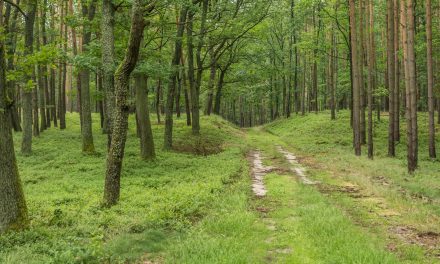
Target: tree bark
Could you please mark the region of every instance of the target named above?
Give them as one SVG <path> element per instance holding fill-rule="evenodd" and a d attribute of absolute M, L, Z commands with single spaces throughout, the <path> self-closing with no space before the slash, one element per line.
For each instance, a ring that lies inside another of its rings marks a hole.
<path fill-rule="evenodd" d="M 82 121 L 81 125 L 82 143 L 82 151 L 85 153 L 94 153 L 95 149 L 93 140 L 92 123 L 91 111 L 90 92 L 90 70 L 84 67 L 80 70 L 81 90 L 80 99 L 81 97 L 81 111 Z M 83 17 L 87 20 L 83 26 L 83 32 L 82 51 L 83 53 L 87 52 L 89 44 L 91 40 L 91 26 L 86 23 L 89 23 L 94 19 L 95 13 L 95 0 L 93 0 L 88 6 L 84 1 L 82 4 L 82 13 Z"/>
<path fill-rule="evenodd" d="M 426 0 L 426 25 L 427 47 L 427 67 L 428 101 L 428 112 L 429 144 L 429 154 L 430 158 L 436 158 L 435 135 L 435 122 L 434 95 L 433 90 L 434 84 L 432 48 L 432 17 L 431 0 Z"/>
<path fill-rule="evenodd" d="M 47 129 L 46 110 L 46 105 L 45 94 L 46 88 L 45 77 L 44 70 L 45 66 L 39 64 L 37 67 L 38 88 L 39 92 L 39 97 L 40 105 L 39 105 L 41 120 L 40 126 L 40 130 L 43 131 Z M 40 25 L 39 21 L 36 21 L 35 27 L 36 33 L 36 47 L 39 52 L 41 49 L 40 45 L 40 40 L 41 34 Z M 39 16 L 40 21 L 41 20 L 41 16 Z"/>
<path fill-rule="evenodd" d="M 50 72 L 50 77 L 49 81 L 50 87 L 50 92 L 49 90 L 50 96 L 51 104 L 50 106 L 51 116 L 54 126 L 54 127 L 58 127 L 57 115 L 56 100 L 56 72 L 54 68 L 50 67 L 49 66 Z M 50 13 L 51 17 L 50 24 L 50 28 L 55 29 L 55 19 L 56 21 L 55 14 L 55 9 L 53 4 L 50 8 Z M 55 39 L 54 34 L 52 34 L 50 40 L 51 44 L 55 44 Z"/>
<path fill-rule="evenodd" d="M 406 41 L 407 55 L 408 86 L 407 95 L 407 123 L 409 124 L 407 138 L 408 144 L 408 153 L 407 157 L 408 161 L 408 172 L 412 173 L 416 170 L 418 163 L 418 138 L 417 115 L 417 93 L 416 72 L 415 49 L 414 5 L 413 0 L 406 0 L 405 17 L 406 15 L 406 31 L 407 37 Z"/>
<path fill-rule="evenodd" d="M 155 153 L 153 137 L 149 112 L 148 95 L 148 90 L 147 83 L 148 79 L 146 75 L 142 74 L 138 74 L 135 76 L 136 98 L 136 114 L 139 134 L 140 140 L 140 150 L 141 158 L 145 160 L 150 160 L 155 158 Z"/>
<path fill-rule="evenodd" d="M 26 82 L 25 87 L 23 87 L 22 99 L 23 111 L 23 128 L 22 141 L 21 152 L 25 155 L 30 155 L 32 151 L 32 126 L 33 122 L 32 107 L 32 90 L 36 88 L 34 86 L 32 83 L 32 87 L 28 87 L 30 80 L 33 84 L 32 76 L 27 75 L 25 78 Z M 34 23 L 36 14 L 37 6 L 37 2 L 34 0 L 30 0 L 27 4 L 27 11 L 25 21 L 25 54 L 29 55 L 33 53 L 34 27 Z"/>
<path fill-rule="evenodd" d="M 5 45 L 3 39 L 0 38 L 0 139 L 0 182 L 3 184 L 0 184 L 0 233 L 13 229 L 22 229 L 28 224 L 27 210 L 22 187 L 21 181 L 19 177 L 14 148 L 11 123 L 10 117 L 11 105 L 8 101 L 8 93 L 6 84 L 6 76 Z M 3 8 L 4 2 L 0 0 L 0 14 L 3 14 Z M 0 16 L 0 27 L 3 27 L 3 16 Z"/>
<path fill-rule="evenodd" d="M 214 109 L 214 113 L 217 115 L 221 114 L 220 113 L 220 108 L 222 93 L 224 82 L 225 75 L 227 70 L 223 69 L 220 69 L 220 74 L 217 86 L 216 96 L 215 100 Z"/>
<path fill-rule="evenodd" d="M 350 26 L 352 61 L 353 83 L 353 123 L 354 141 L 355 155 L 360 156 L 361 154 L 361 148 L 360 113 L 360 74 L 359 70 L 358 53 L 357 28 L 356 17 L 356 9 L 354 0 L 349 0 Z"/>
<path fill-rule="evenodd" d="M 395 36 L 394 31 L 394 4 L 392 0 L 388 1 L 387 2 L 387 58 L 388 86 L 389 94 L 389 118 L 388 141 L 388 155 L 394 158 L 395 154 L 395 122 L 395 93 L 394 91 L 396 86 L 395 83 L 395 58 L 394 53 L 395 49 L 394 36 Z"/>
<path fill-rule="evenodd" d="M 184 8 L 180 11 L 179 22 L 177 26 L 177 31 L 175 43 L 174 53 L 171 64 L 172 70 L 169 79 L 166 107 L 165 129 L 164 140 L 164 150 L 171 150 L 172 148 L 173 117 L 173 109 L 177 78 L 178 70 L 182 54 L 182 39 L 184 32 L 185 24 L 187 13 L 187 7 L 182 7 Z"/>
<path fill-rule="evenodd" d="M 67 74 L 66 69 L 67 71 L 66 63 L 64 59 L 60 62 L 59 81 L 59 91 L 58 110 L 59 108 L 58 114 L 61 131 L 66 128 L 66 121 L 65 117 L 66 109 L 66 80 Z M 62 2 L 61 10 L 60 31 L 60 37 L 62 41 L 60 43 L 60 49 L 63 49 L 66 54 L 67 52 L 67 25 L 65 24 L 64 17 L 67 12 L 67 2 Z"/>
<path fill-rule="evenodd" d="M 394 1 L 394 54 L 393 52 L 394 60 L 394 68 L 395 66 L 394 73 L 395 74 L 394 81 L 394 85 L 395 85 L 393 90 L 394 94 L 394 118 L 393 122 L 394 126 L 394 140 L 399 143 L 400 139 L 400 76 L 399 49 L 400 51 L 399 44 L 399 0 L 395 0 Z"/>
<path fill-rule="evenodd" d="M 368 2 L 367 8 L 368 30 L 367 54 L 368 70 L 368 137 L 367 141 L 368 147 L 368 157 L 373 160 L 374 154 L 373 131 L 373 92 L 375 89 L 376 84 L 375 67 L 375 60 L 374 25 L 374 13 L 373 0 L 367 0 Z"/>
<path fill-rule="evenodd" d="M 127 135 L 128 123 L 128 118 L 130 106 L 128 101 L 129 85 L 129 78 L 137 63 L 141 42 L 143 38 L 143 33 L 145 26 L 145 22 L 143 17 L 144 11 L 141 4 L 141 0 L 133 0 L 130 35 L 128 45 L 124 59 L 115 72 L 115 97 L 116 101 L 113 119 L 113 127 L 110 147 L 108 152 L 104 194 L 104 204 L 107 206 L 115 205 L 118 201 L 120 196 L 120 179 Z M 151 13 L 152 6 L 148 9 Z"/>
<path fill-rule="evenodd" d="M 103 13 L 101 23 L 101 29 L 102 37 L 101 35 L 102 49 L 102 82 L 105 95 L 105 111 L 103 132 L 108 135 L 108 147 L 111 141 L 112 121 L 115 104 L 114 93 L 115 52 L 114 44 L 115 40 L 114 34 L 115 18 L 115 11 L 111 0 L 102 0 L 102 11 Z"/>

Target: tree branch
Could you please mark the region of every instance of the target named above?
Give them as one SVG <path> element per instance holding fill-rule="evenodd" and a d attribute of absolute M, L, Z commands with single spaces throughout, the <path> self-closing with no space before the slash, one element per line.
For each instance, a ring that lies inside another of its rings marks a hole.
<path fill-rule="evenodd" d="M 27 16 L 26 14 L 18 5 L 13 2 L 9 0 L 0 0 L 1 1 L 5 2 L 16 8 L 27 20 Z"/>

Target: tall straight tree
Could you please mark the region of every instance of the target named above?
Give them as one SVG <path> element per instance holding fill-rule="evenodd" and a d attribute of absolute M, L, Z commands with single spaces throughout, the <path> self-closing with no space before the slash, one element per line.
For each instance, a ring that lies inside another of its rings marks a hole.
<path fill-rule="evenodd" d="M 38 86 L 39 93 L 40 109 L 40 113 L 41 119 L 40 127 L 41 131 L 43 131 L 47 128 L 46 113 L 46 100 L 45 96 L 46 84 L 44 76 L 45 74 L 44 66 L 40 64 L 37 66 Z M 37 52 L 41 50 L 40 36 L 41 36 L 40 28 L 40 24 L 39 21 L 36 21 L 35 26 L 36 35 L 35 33 L 36 43 Z M 37 17 L 41 20 L 41 15 Z"/>
<path fill-rule="evenodd" d="M 355 155 L 359 156 L 361 155 L 361 139 L 360 116 L 360 77 L 358 57 L 358 50 L 357 29 L 356 8 L 354 0 L 349 0 L 349 7 L 350 29 L 352 64 L 353 86 L 353 128 Z"/>
<path fill-rule="evenodd" d="M 394 115 L 393 124 L 394 128 L 393 129 L 394 135 L 393 137 L 396 142 L 400 141 L 400 74 L 399 49 L 400 51 L 399 44 L 399 0 L 394 0 L 394 33 L 394 50 L 393 54 L 394 58 L 394 86 L 393 90 L 394 96 L 393 94 L 394 102 L 393 108 Z"/>
<path fill-rule="evenodd" d="M 33 122 L 32 107 L 32 89 L 36 89 L 33 84 L 33 72 L 27 72 L 25 77 L 26 83 L 22 95 L 23 119 L 23 126 L 22 143 L 21 152 L 25 155 L 31 154 L 32 150 L 32 126 Z M 33 52 L 34 30 L 34 24 L 36 15 L 37 7 L 37 0 L 29 0 L 26 5 L 25 30 L 25 54 L 30 56 Z M 33 71 L 32 65 L 29 70 L 29 71 Z"/>
<path fill-rule="evenodd" d="M 8 93 L 6 83 L 6 72 L 5 51 L 6 47 L 3 38 L 0 38 L 0 140 L 0 215 L 0 234 L 11 229 L 20 229 L 26 226 L 28 221 L 27 214 L 27 209 L 21 183 L 19 176 L 16 160 L 12 135 L 11 119 L 11 103 L 8 98 Z M 4 1 L 0 1 L 0 14 L 3 14 Z M 3 15 L 0 15 L 0 28 L 3 28 Z"/>
<path fill-rule="evenodd" d="M 138 60 L 140 47 L 143 37 L 143 32 L 146 25 L 144 18 L 144 13 L 149 13 L 154 9 L 154 4 L 150 4 L 146 8 L 140 0 L 133 0 L 132 13 L 130 34 L 127 49 L 123 60 L 115 72 L 115 96 L 116 102 L 115 106 L 111 142 L 108 153 L 104 193 L 104 204 L 107 206 L 115 205 L 118 201 L 120 196 L 120 179 L 127 135 L 130 104 L 128 100 L 130 76 L 136 65 Z"/>
<path fill-rule="evenodd" d="M 182 53 L 182 39 L 184 32 L 188 8 L 185 5 L 180 12 L 179 21 L 178 21 L 176 37 L 175 42 L 174 53 L 171 64 L 172 70 L 169 79 L 167 95 L 166 108 L 165 128 L 164 141 L 164 150 L 171 150 L 172 148 L 173 117 L 174 100 L 176 89 L 177 76 L 179 71 L 179 67 L 181 59 Z"/>
<path fill-rule="evenodd" d="M 365 91 L 364 68 L 365 61 L 364 58 L 365 36 L 365 29 L 364 31 L 365 25 L 364 15 L 365 9 L 364 4 L 364 0 L 359 0 L 359 41 L 359 61 L 360 83 L 360 106 L 361 112 L 360 110 L 361 136 L 361 144 L 366 144 L 366 125 L 365 104 L 366 100 Z"/>
<path fill-rule="evenodd" d="M 373 143 L 373 92 L 376 88 L 375 57 L 376 54 L 375 49 L 374 24 L 374 13 L 373 0 L 368 0 L 367 7 L 367 27 L 368 31 L 367 38 L 368 39 L 367 46 L 367 51 L 368 73 L 368 100 L 368 137 L 367 141 L 368 147 L 368 158 L 373 159 L 374 154 L 373 152 L 374 148 Z"/>
<path fill-rule="evenodd" d="M 111 141 L 112 117 L 115 103 L 114 98 L 114 83 L 115 61 L 115 56 L 114 45 L 115 39 L 114 34 L 115 14 L 115 10 L 111 0 L 102 0 L 102 7 L 103 15 L 101 21 L 101 30 L 102 34 L 101 38 L 102 44 L 102 69 L 103 87 L 105 94 L 105 121 L 103 131 L 108 134 L 108 145 Z"/>
<path fill-rule="evenodd" d="M 65 59 L 61 59 L 59 66 L 59 78 L 58 101 L 58 115 L 60 123 L 60 129 L 66 129 L 66 119 L 65 115 L 66 111 L 66 86 L 67 68 Z M 64 53 L 67 53 L 67 26 L 64 20 L 66 16 L 68 7 L 66 1 L 62 1 L 60 7 L 61 11 L 60 28 L 60 49 L 62 49 Z"/>
<path fill-rule="evenodd" d="M 395 94 L 394 90 L 396 86 L 395 85 L 395 60 L 394 53 L 395 49 L 394 36 L 395 38 L 394 29 L 394 4 L 393 0 L 389 0 L 387 3 L 387 69 L 389 97 L 389 118 L 388 141 L 388 155 L 394 158 L 395 154 L 395 123 L 394 125 L 395 117 Z"/>
<path fill-rule="evenodd" d="M 404 16 L 401 23 L 402 27 L 402 40 L 403 42 L 405 63 L 406 99 L 407 138 L 407 154 L 408 172 L 412 173 L 416 170 L 418 163 L 418 137 L 417 114 L 417 94 L 416 71 L 415 48 L 415 39 L 414 4 L 413 0 L 402 1 L 403 5 L 401 15 Z"/>
<path fill-rule="evenodd" d="M 206 25 L 208 6 L 209 0 L 202 0 L 202 9 L 200 30 L 197 41 L 198 42 L 196 52 L 197 74 L 193 89 L 191 91 L 192 113 L 192 134 L 196 135 L 200 134 L 200 105 L 199 101 L 200 95 L 200 88 L 202 79 L 203 71 L 203 62 L 201 53 L 204 45 L 204 41 L 206 33 Z"/>
<path fill-rule="evenodd" d="M 87 67 L 83 67 L 80 71 L 81 89 L 80 98 L 81 96 L 81 112 L 82 120 L 81 124 L 82 144 L 82 151 L 85 153 L 94 153 L 95 149 L 93 140 L 92 125 L 90 94 L 90 71 Z M 82 13 L 84 20 L 83 28 L 82 51 L 84 53 L 88 51 L 88 46 L 91 41 L 91 23 L 94 18 L 95 14 L 95 10 L 96 0 L 92 0 L 88 5 L 84 0 L 82 6 Z"/>
<path fill-rule="evenodd" d="M 429 123 L 428 121 L 429 137 L 429 154 L 430 158 L 436 158 L 435 135 L 435 122 L 434 95 L 433 89 L 434 85 L 433 69 L 432 44 L 432 17 L 431 0 L 426 0 L 426 18 L 427 54 L 427 62 L 428 100 L 428 115 Z"/>

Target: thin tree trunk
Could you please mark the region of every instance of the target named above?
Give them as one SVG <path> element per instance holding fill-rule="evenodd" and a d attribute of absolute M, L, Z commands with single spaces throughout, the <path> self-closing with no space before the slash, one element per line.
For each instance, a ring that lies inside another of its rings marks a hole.
<path fill-rule="evenodd" d="M 435 135 L 435 116 L 433 88 L 434 86 L 433 68 L 432 45 L 432 19 L 431 0 L 426 0 L 426 24 L 427 46 L 427 64 L 428 98 L 428 115 L 429 123 L 428 121 L 429 135 L 429 154 L 430 158 L 436 158 Z"/>
<path fill-rule="evenodd" d="M 373 92 L 375 89 L 375 51 L 374 46 L 375 48 L 374 39 L 374 15 L 373 0 L 367 0 L 368 2 L 367 7 L 368 31 L 367 53 L 368 71 L 368 137 L 367 141 L 368 145 L 368 157 L 372 160 L 374 155 L 373 136 Z"/>
<path fill-rule="evenodd" d="M 81 88 L 81 92 L 80 96 L 81 100 L 82 126 L 81 125 L 82 143 L 82 151 L 85 153 L 94 153 L 95 151 L 92 128 L 91 106 L 90 97 L 90 71 L 86 68 L 82 68 L 80 71 Z M 94 19 L 95 13 L 95 0 L 94 0 L 88 5 L 84 2 L 82 6 L 82 13 L 84 18 L 90 22 Z M 83 27 L 83 32 L 82 51 L 83 53 L 87 52 L 88 48 L 87 47 L 91 40 L 91 30 L 90 25 L 85 24 Z"/>
<path fill-rule="evenodd" d="M 164 143 L 164 150 L 172 150 L 172 146 L 173 120 L 173 109 L 177 78 L 178 70 L 178 65 L 180 64 L 182 53 L 182 39 L 184 32 L 185 25 L 188 7 L 184 7 L 180 12 L 179 22 L 177 26 L 177 31 L 173 57 L 171 65 L 173 68 L 172 73 L 170 74 L 167 94 L 165 126 Z"/>
<path fill-rule="evenodd" d="M 359 16 L 359 49 L 360 47 L 359 54 L 360 88 L 360 105 L 361 113 L 360 111 L 361 135 L 361 143 L 366 144 L 366 125 L 365 104 L 366 100 L 365 91 L 364 68 L 364 54 L 365 38 L 364 29 L 365 25 L 364 20 L 364 14 L 365 10 L 364 5 L 364 0 L 359 0 L 359 11 L 360 9 Z"/>
<path fill-rule="evenodd" d="M 387 28 L 387 66 L 388 78 L 389 100 L 389 120 L 388 143 L 388 155 L 394 158 L 395 154 L 395 122 L 394 124 L 395 118 L 395 94 L 394 89 L 396 88 L 395 81 L 395 72 L 394 39 L 395 34 L 394 33 L 394 5 L 392 0 L 387 1 L 387 21 L 388 19 Z"/>
<path fill-rule="evenodd" d="M 58 127 L 57 115 L 56 100 L 56 72 L 54 68 L 50 67 L 49 66 L 50 70 L 50 97 L 51 103 L 50 107 L 51 113 L 51 117 L 54 124 L 54 127 Z M 50 27 L 55 30 L 55 19 L 56 21 L 55 15 L 55 11 L 54 6 L 51 6 L 50 11 L 51 18 L 50 23 Z M 52 33 L 50 40 L 51 44 L 55 44 L 55 38 L 53 34 Z"/>
<path fill-rule="evenodd" d="M 46 128 L 50 128 L 51 126 L 51 107 L 50 109 L 51 101 L 50 95 L 49 88 L 48 68 L 47 65 L 42 65 L 42 69 L 44 88 L 45 105 L 46 123 Z M 44 3 L 42 8 L 41 9 L 41 19 L 40 23 L 41 27 L 42 43 L 43 46 L 47 45 L 46 19 L 46 14 L 47 10 L 46 9 L 48 6 L 47 0 L 44 0 Z"/>
<path fill-rule="evenodd" d="M 209 62 L 211 63 L 210 68 L 210 74 L 208 86 L 207 105 L 206 109 L 206 113 L 207 115 L 211 115 L 213 106 L 213 99 L 215 84 L 215 80 L 217 72 L 216 73 L 217 67 L 217 65 L 215 55 L 214 57 L 213 52 L 210 52 L 211 61 Z M 212 46 L 211 49 L 212 51 Z"/>
<path fill-rule="evenodd" d="M 214 113 L 217 115 L 221 114 L 220 113 L 220 107 L 222 95 L 222 92 L 226 70 L 222 69 L 220 69 L 220 74 L 217 86 L 216 96 L 215 100 L 214 109 Z"/>
<path fill-rule="evenodd" d="M 103 88 L 105 96 L 105 110 L 103 132 L 108 135 L 108 147 L 111 141 L 112 121 L 115 104 L 114 93 L 115 52 L 114 44 L 115 40 L 114 34 L 115 18 L 115 10 L 111 0 L 102 0 L 102 10 L 103 14 L 101 22 L 101 30 L 102 34 L 101 38 L 102 46 L 102 74 Z"/>
<path fill-rule="evenodd" d="M 138 74 L 135 76 L 136 98 L 136 112 L 137 122 L 139 130 L 140 144 L 140 150 L 141 158 L 145 160 L 150 160 L 155 158 L 155 151 L 153 137 L 149 112 L 148 95 L 148 90 L 147 83 L 148 79 L 146 75 L 142 74 Z"/>
<path fill-rule="evenodd" d="M 37 67 L 38 89 L 39 99 L 40 103 L 39 108 L 41 119 L 40 126 L 40 130 L 43 131 L 47 129 L 46 112 L 45 90 L 46 89 L 45 84 L 46 84 L 44 78 L 44 66 L 38 63 Z M 41 33 L 40 30 L 40 21 L 36 21 L 35 25 L 36 35 L 36 45 L 37 51 L 41 51 L 40 42 Z M 41 20 L 40 16 L 37 17 Z"/>
<path fill-rule="evenodd" d="M 66 109 L 66 85 L 67 69 L 65 60 L 60 62 L 60 73 L 59 77 L 60 81 L 59 90 L 59 98 L 58 103 L 59 107 L 59 111 L 58 115 L 60 124 L 60 129 L 62 130 L 66 128 L 66 121 L 65 117 Z M 62 2 L 61 11 L 60 31 L 61 31 L 60 37 L 62 41 L 61 40 L 60 47 L 65 51 L 63 52 L 67 53 L 67 25 L 65 24 L 64 17 L 67 12 L 67 2 Z"/>
<path fill-rule="evenodd" d="M 35 87 L 24 87 L 22 94 L 23 114 L 23 128 L 22 143 L 21 152 L 25 155 L 30 155 L 32 151 L 32 126 L 33 122 L 32 107 L 32 89 L 35 89 Z M 33 52 L 34 28 L 34 24 L 37 8 L 37 3 L 35 0 L 31 0 L 27 2 L 27 11 L 25 21 L 25 55 L 31 55 Z M 31 80 L 32 76 L 27 75 L 25 80 Z"/>
<path fill-rule="evenodd" d="M 143 32 L 145 27 L 144 12 L 140 0 L 133 0 L 132 13 L 130 36 L 124 59 L 119 66 L 115 73 L 115 97 L 116 101 L 114 115 L 114 120 L 110 147 L 108 152 L 104 194 L 104 203 L 108 206 L 114 205 L 118 202 L 120 195 L 120 179 L 127 135 L 128 125 L 128 118 L 130 106 L 128 101 L 129 83 L 130 74 L 134 69 L 137 63 L 141 42 L 143 38 Z M 153 8 L 150 8 L 150 13 Z"/>
<path fill-rule="evenodd" d="M 359 66 L 358 57 L 359 59 L 358 52 L 357 32 L 356 13 L 356 9 L 354 0 L 349 0 L 350 25 L 351 39 L 352 62 L 353 80 L 353 122 L 354 140 L 355 154 L 360 157 L 361 153 L 361 144 L 360 121 L 360 77 Z"/>
<path fill-rule="evenodd" d="M 395 74 L 394 81 L 395 86 L 393 91 L 394 91 L 394 120 L 393 119 L 394 127 L 394 140 L 399 143 L 400 139 L 400 76 L 399 50 L 399 0 L 394 0 L 394 54 L 393 52 L 394 60 L 394 68 L 395 66 L 394 73 Z M 400 0 L 401 2 L 405 0 Z"/>
<path fill-rule="evenodd" d="M 406 0 L 406 21 L 407 43 L 407 57 L 408 71 L 409 79 L 408 77 L 409 87 L 407 96 L 408 98 L 408 107 L 407 105 L 408 112 L 407 116 L 408 120 L 407 121 L 410 125 L 408 136 L 408 142 L 410 142 L 408 150 L 408 170 L 411 174 L 416 170 L 418 163 L 418 138 L 417 115 L 417 93 L 416 72 L 415 49 L 415 36 L 414 13 L 414 5 L 413 0 Z"/>
<path fill-rule="evenodd" d="M 156 99 L 155 103 L 157 119 L 157 123 L 160 124 L 161 124 L 161 118 L 160 101 L 161 103 L 160 97 L 162 86 L 162 81 L 160 77 L 157 82 L 156 91 Z"/>

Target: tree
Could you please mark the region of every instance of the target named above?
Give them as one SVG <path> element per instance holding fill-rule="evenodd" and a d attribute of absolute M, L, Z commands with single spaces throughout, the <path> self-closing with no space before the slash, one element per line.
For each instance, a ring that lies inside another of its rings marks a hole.
<path fill-rule="evenodd" d="M 394 24 L 394 1 L 387 1 L 387 67 L 388 79 L 389 101 L 389 120 L 388 143 L 388 155 L 394 158 L 395 154 L 395 123 L 394 125 L 395 117 L 395 101 L 396 99 L 394 90 L 396 86 L 395 83 L 396 82 L 395 77 L 395 56 L 394 58 L 395 47 L 394 36 L 395 38 L 394 29 L 395 29 Z"/>
<path fill-rule="evenodd" d="M 355 5 L 354 0 L 349 0 L 349 8 L 351 40 L 352 67 L 353 83 L 353 124 L 355 155 L 359 156 L 361 155 L 361 142 L 360 119 L 360 77 L 358 57 L 358 45 L 357 34 L 356 9 Z"/>
<path fill-rule="evenodd" d="M 115 102 L 114 101 L 114 79 L 115 65 L 114 44 L 115 40 L 114 33 L 114 16 L 115 12 L 114 7 L 111 0 L 102 0 L 102 8 L 103 14 L 101 22 L 102 36 L 101 35 L 102 49 L 102 69 L 103 87 L 105 94 L 105 121 L 103 131 L 108 134 L 108 145 L 111 141 L 112 121 L 112 117 L 114 109 Z"/>
<path fill-rule="evenodd" d="M 32 126 L 33 122 L 32 107 L 32 90 L 35 89 L 34 85 L 34 81 L 32 77 L 33 73 L 33 67 L 28 67 L 25 78 L 26 82 L 22 95 L 23 111 L 23 128 L 22 143 L 21 152 L 25 155 L 30 155 L 32 151 Z M 37 8 L 37 2 L 34 0 L 29 0 L 26 6 L 27 10 L 25 20 L 25 54 L 29 56 L 33 53 L 34 29 L 34 25 Z"/>
<path fill-rule="evenodd" d="M 402 38 L 404 51 L 405 69 L 406 95 L 406 108 L 407 130 L 407 150 L 408 172 L 412 173 L 416 170 L 418 163 L 418 138 L 417 115 L 417 95 L 416 72 L 415 47 L 414 7 L 414 3 L 413 0 L 407 0 L 405 1 L 401 1 L 401 14 L 403 17 L 401 22 L 402 30 Z"/>
<path fill-rule="evenodd" d="M 368 157 L 372 160 L 374 155 L 373 150 L 373 92 L 376 88 L 375 58 L 375 54 L 376 52 L 375 48 L 374 27 L 374 13 L 373 0 L 367 0 L 368 2 L 367 6 L 368 34 L 367 51 L 368 73 L 368 141 L 367 139 L 368 147 Z"/>
<path fill-rule="evenodd" d="M 25 201 L 16 161 L 12 135 L 11 119 L 11 103 L 8 99 L 8 95 L 6 83 L 6 72 L 5 51 L 6 47 L 2 35 L 0 38 L 0 139 L 0 200 L 0 234 L 11 229 L 20 229 L 26 226 L 28 222 L 27 209 Z M 3 14 L 4 1 L 0 1 L 0 14 Z M 3 28 L 3 16 L 0 16 L 0 28 Z"/>
<path fill-rule="evenodd" d="M 105 180 L 104 199 L 104 205 L 109 206 L 115 205 L 118 202 L 120 194 L 120 179 L 127 135 L 129 108 L 128 96 L 129 84 L 129 78 L 137 63 L 141 42 L 143 38 L 143 32 L 146 25 L 144 18 L 144 12 L 150 13 L 154 7 L 154 2 L 145 8 L 141 0 L 134 0 L 132 6 L 132 13 L 130 35 L 127 48 L 124 59 L 120 64 L 115 73 L 115 97 L 116 101 L 114 113 L 112 136 L 107 158 L 107 164 Z"/>
<path fill-rule="evenodd" d="M 436 158 L 435 135 L 435 122 L 434 95 L 433 88 L 434 84 L 433 69 L 432 44 L 432 27 L 431 0 L 426 0 L 426 18 L 427 54 L 427 77 L 428 99 L 428 117 L 429 121 L 428 125 L 429 133 L 429 154 L 430 158 Z"/>
<path fill-rule="evenodd" d="M 140 148 L 141 158 L 145 160 L 150 160 L 155 158 L 155 151 L 149 111 L 148 96 L 148 77 L 144 74 L 138 72 L 135 76 L 136 100 L 136 115 L 137 121 L 140 140 Z"/>
<path fill-rule="evenodd" d="M 83 66 L 80 71 L 81 91 L 80 90 L 81 110 L 81 114 L 82 120 L 81 124 L 82 144 L 82 151 L 85 153 L 95 153 L 95 148 L 93 140 L 92 123 L 90 100 L 90 71 L 87 66 Z M 88 4 L 85 2 L 82 3 L 82 13 L 84 20 L 83 31 L 82 52 L 86 53 L 88 49 L 88 46 L 91 40 L 91 27 L 90 22 L 94 19 L 96 7 L 96 0 L 93 0 Z"/>
<path fill-rule="evenodd" d="M 181 9 L 178 22 L 175 42 L 174 53 L 171 64 L 171 73 L 169 77 L 169 84 L 167 93 L 166 114 L 165 126 L 164 143 L 164 150 L 172 150 L 172 142 L 173 120 L 173 114 L 174 100 L 176 89 L 177 76 L 178 72 L 178 67 L 180 64 L 182 53 L 182 39 L 184 32 L 188 9 L 186 6 Z"/>

